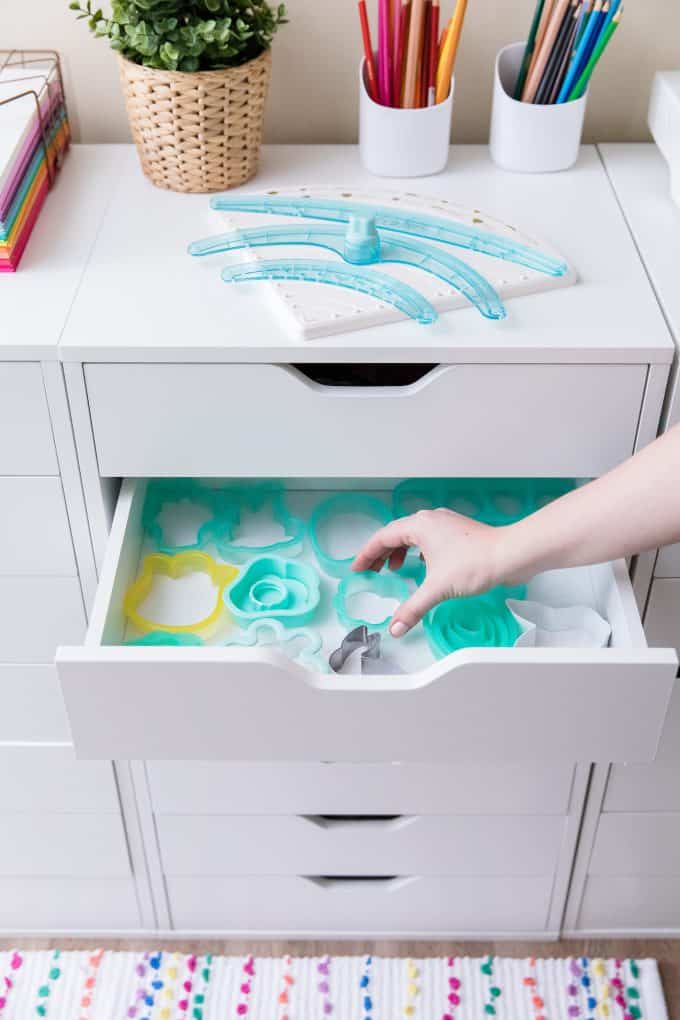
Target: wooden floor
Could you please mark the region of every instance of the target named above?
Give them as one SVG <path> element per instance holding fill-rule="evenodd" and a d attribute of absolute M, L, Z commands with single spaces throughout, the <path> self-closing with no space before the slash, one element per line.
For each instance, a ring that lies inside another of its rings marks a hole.
<path fill-rule="evenodd" d="M 335 955 L 356 955 L 368 953 L 385 956 L 422 957 L 426 956 L 463 955 L 479 956 L 488 953 L 513 957 L 586 955 L 611 957 L 656 958 L 659 963 L 670 1020 L 680 1020 L 680 940 L 572 940 L 545 942 L 500 941 L 490 942 L 401 941 L 397 940 L 320 942 L 312 941 L 268 941 L 141 939 L 96 940 L 104 949 L 145 950 L 168 946 L 177 951 L 234 955 L 252 953 L 258 956 L 315 955 L 325 951 Z M 38 949 L 58 946 L 64 949 L 91 948 L 95 939 L 27 939 L 0 940 L 0 950 L 10 948 Z"/>

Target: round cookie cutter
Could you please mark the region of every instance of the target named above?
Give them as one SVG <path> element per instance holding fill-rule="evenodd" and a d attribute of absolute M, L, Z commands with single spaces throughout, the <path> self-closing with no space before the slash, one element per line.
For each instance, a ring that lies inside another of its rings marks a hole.
<path fill-rule="evenodd" d="M 338 558 L 332 556 L 322 545 L 319 534 L 321 527 L 334 518 L 340 516 L 363 516 L 373 519 L 377 527 L 385 526 L 393 519 L 389 507 L 380 500 L 365 493 L 343 492 L 331 496 L 321 501 L 313 510 L 309 519 L 309 537 L 312 548 L 322 569 L 331 576 L 341 578 L 350 574 L 354 557 Z"/>
<path fill-rule="evenodd" d="M 223 599 L 224 589 L 238 576 L 238 569 L 230 564 L 219 564 L 209 555 L 201 551 L 187 551 L 171 555 L 160 553 L 145 556 L 140 574 L 126 592 L 123 599 L 123 613 L 142 634 L 153 631 L 173 634 L 209 632 L 221 621 L 224 611 Z M 165 576 L 176 580 L 194 573 L 206 573 L 216 588 L 215 607 L 205 618 L 185 624 L 163 624 L 145 617 L 139 613 L 138 608 L 150 594 L 157 576 Z"/>

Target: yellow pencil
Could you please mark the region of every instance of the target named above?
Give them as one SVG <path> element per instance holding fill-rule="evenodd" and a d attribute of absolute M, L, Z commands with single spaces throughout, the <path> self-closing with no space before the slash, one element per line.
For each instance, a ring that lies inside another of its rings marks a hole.
<path fill-rule="evenodd" d="M 447 98 L 450 88 L 454 64 L 467 4 L 467 0 L 457 0 L 456 6 L 446 31 L 446 36 L 437 69 L 435 103 L 443 102 Z"/>

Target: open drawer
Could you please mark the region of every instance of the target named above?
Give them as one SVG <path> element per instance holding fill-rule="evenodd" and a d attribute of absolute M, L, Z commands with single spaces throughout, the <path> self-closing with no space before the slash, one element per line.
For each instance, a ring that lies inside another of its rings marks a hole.
<path fill-rule="evenodd" d="M 149 551 L 141 522 L 147 482 L 127 480 L 122 486 L 85 645 L 58 650 L 57 664 L 77 756 L 85 758 L 206 759 L 282 761 L 442 762 L 473 760 L 651 761 L 654 757 L 677 672 L 675 651 L 647 647 L 624 563 L 543 574 L 530 583 L 527 597 L 559 607 L 587 603 L 612 625 L 609 648 L 467 648 L 435 661 L 424 639 L 415 634 L 403 647 L 405 671 L 398 675 L 344 675 L 316 672 L 270 647 L 158 647 L 125 645 L 130 636 L 122 609 L 123 595 L 138 573 L 141 555 Z M 327 656 L 344 634 L 330 607 L 337 580 L 322 574 L 322 635 Z M 301 518 L 326 494 L 306 483 L 286 483 L 289 506 Z M 356 550 L 364 536 L 347 534 L 348 545 Z M 306 543 L 300 558 L 316 562 Z M 176 598 L 192 598 L 190 589 L 177 589 Z"/>

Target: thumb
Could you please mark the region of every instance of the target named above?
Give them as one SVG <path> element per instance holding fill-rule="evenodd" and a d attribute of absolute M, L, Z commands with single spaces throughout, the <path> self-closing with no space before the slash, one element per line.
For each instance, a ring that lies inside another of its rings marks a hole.
<path fill-rule="evenodd" d="M 422 584 L 415 590 L 409 598 L 398 607 L 393 616 L 389 629 L 391 635 L 396 638 L 401 637 L 416 625 L 429 610 L 441 600 L 441 595 L 438 587 L 434 581 L 428 581 L 427 577 Z"/>

